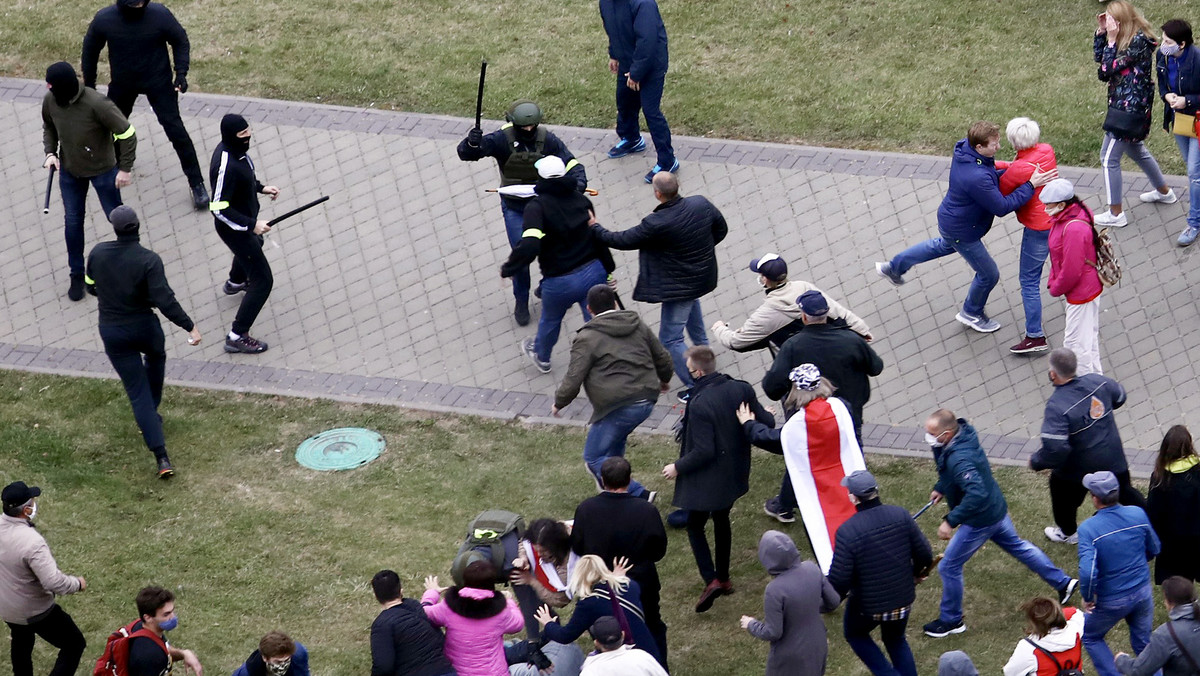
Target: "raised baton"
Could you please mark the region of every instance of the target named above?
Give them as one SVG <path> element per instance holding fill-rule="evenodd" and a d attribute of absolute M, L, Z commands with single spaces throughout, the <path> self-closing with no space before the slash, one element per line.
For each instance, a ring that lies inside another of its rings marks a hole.
<path fill-rule="evenodd" d="M 329 196 L 323 196 L 311 202 L 290 211 L 269 221 L 268 222 L 268 226 L 273 226 L 282 221 L 325 202 L 329 200 Z"/>
<path fill-rule="evenodd" d="M 919 510 L 913 516 L 914 520 L 921 516 L 925 512 L 936 503 L 934 500 L 930 500 Z"/>
<path fill-rule="evenodd" d="M 54 175 L 56 170 L 55 166 L 51 165 L 49 168 L 46 190 L 45 200 L 43 210 L 43 214 L 49 214 L 50 210 L 50 206 L 51 192 Z"/>
<path fill-rule="evenodd" d="M 484 87 L 487 64 L 486 58 L 481 63 L 478 86 L 477 103 L 475 123 L 475 129 L 481 128 L 481 122 Z"/>

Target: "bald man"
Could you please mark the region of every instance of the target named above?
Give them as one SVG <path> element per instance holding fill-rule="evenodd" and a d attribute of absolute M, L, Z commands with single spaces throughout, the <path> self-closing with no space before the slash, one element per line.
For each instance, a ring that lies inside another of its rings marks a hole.
<path fill-rule="evenodd" d="M 686 388 L 678 393 L 679 400 L 686 403 L 694 382 L 686 366 L 684 333 L 685 327 L 693 345 L 708 345 L 699 299 L 716 288 L 718 275 L 715 247 L 728 233 L 727 223 L 720 211 L 703 196 L 682 197 L 676 175 L 659 171 L 652 179 L 653 194 L 659 205 L 636 226 L 622 232 L 612 232 L 597 223 L 594 217 L 589 224 L 593 226 L 598 240 L 613 249 L 639 250 L 639 276 L 632 296 L 634 300 L 662 304 L 659 340 L 671 355 L 676 373 Z"/>

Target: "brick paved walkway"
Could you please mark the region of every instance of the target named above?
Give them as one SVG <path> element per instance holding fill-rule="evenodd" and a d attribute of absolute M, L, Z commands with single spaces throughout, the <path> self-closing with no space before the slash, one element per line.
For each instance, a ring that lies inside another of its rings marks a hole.
<path fill-rule="evenodd" d="M 473 122 L 455 118 L 189 93 L 180 102 L 203 164 L 216 142 L 219 116 L 239 111 L 255 125 L 254 157 L 262 179 L 284 189 L 279 203 L 263 207 L 267 217 L 325 193 L 333 198 L 324 207 L 280 227 L 267 251 L 276 277 L 274 292 L 253 332 L 273 346 L 261 357 L 226 356 L 219 345 L 239 302 L 218 291 L 230 259 L 207 214 L 191 212 L 187 188 L 172 149 L 144 102 L 132 115 L 140 137 L 134 185 L 123 193 L 143 218 L 143 242 L 161 254 L 176 293 L 206 336 L 201 348 L 188 348 L 180 331 L 168 326 L 169 380 L 182 385 L 324 397 L 544 421 L 551 393 L 565 366 L 570 336 L 582 319 L 569 315 L 548 376 L 539 374 L 518 355 L 517 340 L 528 334 L 511 322 L 511 292 L 497 272 L 507 250 L 496 197 L 483 191 L 497 182 L 494 162 L 462 163 L 453 150 Z M 749 259 L 770 249 L 786 257 L 794 277 L 813 281 L 869 321 L 886 368 L 866 409 L 865 444 L 876 451 L 928 453 L 917 428 L 928 411 L 944 405 L 973 420 L 997 462 L 1023 463 L 1033 448 L 1046 395 L 1045 357 L 1015 358 L 1005 348 L 1020 338 L 1023 317 L 1015 273 L 1021 228 L 1011 216 L 999 220 L 987 242 L 1003 273 L 987 309 L 1005 328 L 989 336 L 972 333 L 952 320 L 971 274 L 957 257 L 915 269 L 902 289 L 877 279 L 871 264 L 936 231 L 935 212 L 945 187 L 947 158 L 678 137 L 684 193 L 706 195 L 726 213 L 732 234 L 718 249 L 722 287 L 702 301 L 707 325 L 720 318 L 738 325 L 760 300 L 755 276 L 744 269 Z M 1129 173 L 1126 188 L 1131 225 L 1116 234 L 1127 276 L 1120 287 L 1105 293 L 1101 333 L 1106 371 L 1128 387 L 1131 401 L 1118 415 L 1134 466 L 1144 474 L 1165 429 L 1200 410 L 1200 388 L 1187 346 L 1200 321 L 1191 287 L 1200 281 L 1191 251 L 1172 246 L 1187 205 L 1140 205 L 1135 198 L 1147 182 Z M 0 78 L 0 119 L 12 132 L 0 139 L 5 193 L 0 196 L 0 294 L 0 367 L 112 377 L 95 328 L 94 300 L 68 302 L 59 197 L 43 217 L 39 105 L 44 83 Z M 609 160 L 602 153 L 614 139 L 608 130 L 554 128 L 587 167 L 601 221 L 618 229 L 634 226 L 656 203 L 641 179 L 648 158 Z M 768 364 L 767 354 L 718 351 L 721 370 L 757 383 Z M 1101 178 L 1095 170 L 1063 169 L 1094 205 Z M 1061 344 L 1063 313 L 1059 301 L 1044 296 L 1046 327 L 1053 343 Z M 112 234 L 93 197 L 89 200 L 88 247 Z M 650 432 L 670 429 L 679 410 L 662 404 L 645 426 Z M 636 274 L 636 254 L 615 252 L 626 296 Z M 589 409 L 580 401 L 559 422 L 581 425 Z M 657 325 L 657 308 L 634 303 L 649 323 Z"/>

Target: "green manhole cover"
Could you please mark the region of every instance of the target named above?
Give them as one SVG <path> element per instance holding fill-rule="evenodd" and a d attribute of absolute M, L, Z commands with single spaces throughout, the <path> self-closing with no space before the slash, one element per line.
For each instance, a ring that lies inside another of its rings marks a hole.
<path fill-rule="evenodd" d="M 375 459 L 382 453 L 386 446 L 384 438 L 376 432 L 360 428 L 337 428 L 320 433 L 302 442 L 296 452 L 296 460 L 303 466 L 317 470 L 325 471 L 353 469 L 366 464 Z"/>

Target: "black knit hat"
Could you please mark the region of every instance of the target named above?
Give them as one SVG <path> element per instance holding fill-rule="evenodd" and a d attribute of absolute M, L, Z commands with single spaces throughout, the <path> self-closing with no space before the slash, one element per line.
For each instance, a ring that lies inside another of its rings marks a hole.
<path fill-rule="evenodd" d="M 140 222 L 136 213 L 132 208 L 126 205 L 120 205 L 110 213 L 109 218 L 115 232 L 119 235 L 133 232 L 137 232 L 140 226 Z"/>

